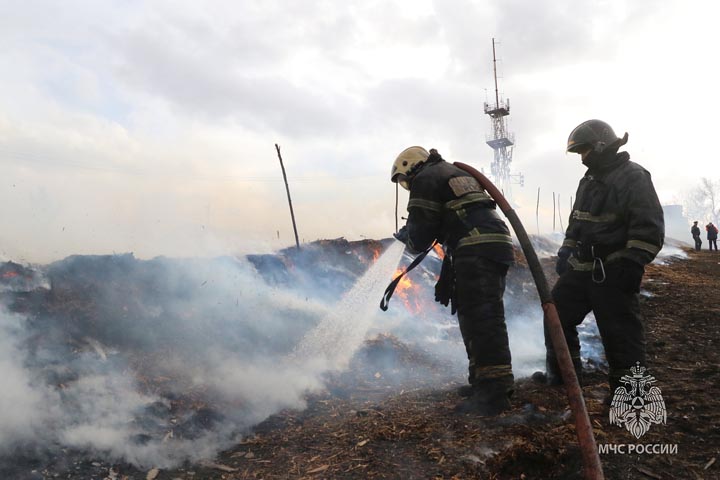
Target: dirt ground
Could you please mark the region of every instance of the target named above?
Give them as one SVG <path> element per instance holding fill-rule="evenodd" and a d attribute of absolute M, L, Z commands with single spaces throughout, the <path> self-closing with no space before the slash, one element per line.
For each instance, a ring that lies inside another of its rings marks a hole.
<path fill-rule="evenodd" d="M 379 370 L 373 378 L 355 378 L 355 387 L 309 398 L 306 411 L 283 411 L 257 426 L 252 434 L 235 447 L 222 453 L 214 464 L 159 472 L 157 479 L 360 479 L 390 478 L 405 479 L 582 479 L 580 457 L 573 426 L 562 388 L 541 387 L 526 379 L 518 381 L 511 411 L 494 418 L 456 412 L 458 383 L 442 387 L 397 389 L 383 385 L 383 372 Z M 649 266 L 643 288 L 649 292 L 642 300 L 647 327 L 649 373 L 656 377 L 667 408 L 667 424 L 654 426 L 638 441 L 624 429 L 609 423 L 608 410 L 602 401 L 608 390 L 605 374 L 599 370 L 587 373 L 583 389 L 598 444 L 655 444 L 677 446 L 677 453 L 653 454 L 604 453 L 601 457 L 606 479 L 720 479 L 720 349 L 720 292 L 713 282 L 720 265 L 720 254 L 688 251 L 688 260 L 674 260 L 670 266 Z M 403 349 L 390 338 L 375 339 L 378 348 Z"/>
<path fill-rule="evenodd" d="M 364 348 L 368 355 L 357 355 L 347 371 L 327 377 L 327 391 L 308 397 L 306 410 L 284 410 L 259 424 L 235 446 L 221 453 L 211 462 L 168 470 L 141 470 L 129 465 L 111 465 L 85 458 L 81 452 L 67 452 L 49 463 L 18 457 L 13 472 L 27 472 L 22 478 L 70 478 L 171 480 L 248 479 L 581 479 L 581 461 L 573 424 L 562 387 L 542 387 L 525 378 L 517 382 L 511 410 L 494 418 L 455 411 L 461 399 L 456 390 L 462 380 L 449 384 L 447 367 L 385 334 L 368 341 Z M 667 411 L 667 424 L 654 426 L 638 441 L 622 427 L 609 424 L 608 407 L 602 403 L 609 389 L 602 367 L 586 372 L 583 389 L 598 445 L 677 445 L 677 453 L 624 454 L 612 451 L 600 455 L 606 479 L 720 479 L 720 349 L 720 292 L 714 283 L 720 264 L 720 254 L 688 251 L 689 259 L 649 266 L 643 286 L 643 310 L 647 323 L 648 369 L 661 389 Z M 393 355 L 398 363 L 417 366 L 418 370 L 398 386 L 394 373 L 382 364 L 367 366 L 375 351 Z M 551 263 L 547 262 L 549 282 L 554 282 Z"/>

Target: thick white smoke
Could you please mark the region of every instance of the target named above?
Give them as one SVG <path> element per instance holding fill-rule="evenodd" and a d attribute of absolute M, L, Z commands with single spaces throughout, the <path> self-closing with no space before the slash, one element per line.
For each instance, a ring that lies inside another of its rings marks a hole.
<path fill-rule="evenodd" d="M 56 296 L 64 288 L 76 295 L 83 290 L 68 285 L 80 275 L 95 276 L 87 284 L 91 315 L 83 319 L 84 308 L 79 308 L 71 318 L 46 313 L 36 318 L 0 312 L 0 369 L 4 383 L 0 393 L 0 451 L 7 453 L 28 444 L 47 449 L 57 445 L 93 451 L 107 458 L 129 461 L 140 466 L 168 466 L 184 460 L 209 456 L 244 433 L 247 428 L 283 408 L 303 408 L 305 393 L 321 387 L 320 370 L 310 370 L 302 363 L 289 364 L 285 359 L 302 336 L 329 312 L 330 306 L 296 293 L 267 285 L 248 263 L 229 259 L 174 261 L 159 259 L 145 272 L 132 271 L 141 263 L 128 256 L 111 257 L 107 266 L 97 259 L 72 258 L 49 267 Z M 208 419 L 190 411 L 174 408 L 172 402 L 183 396 L 208 404 Z M 78 298 L 67 298 L 67 302 L 80 302 Z"/>
<path fill-rule="evenodd" d="M 25 353 L 22 344 L 26 339 L 23 316 L 12 314 L 0 308 L 0 372 L 2 372 L 2 387 L 0 391 L 0 452 L 7 452 L 11 447 L 31 442 L 43 434 L 44 425 L 51 416 L 52 405 L 56 404 L 57 396 L 37 383 L 36 379 L 24 366 Z M 47 402 L 54 399 L 52 403 Z"/>
<path fill-rule="evenodd" d="M 283 408 L 304 408 L 307 392 L 323 388 L 322 374 L 346 366 L 354 351 L 358 349 L 373 319 L 365 316 L 375 308 L 403 248 L 382 273 L 375 267 L 371 282 L 360 280 L 362 288 L 324 302 L 313 297 L 313 291 L 301 285 L 269 285 L 247 261 L 230 258 L 178 260 L 160 258 L 141 262 L 128 255 L 100 257 L 72 257 L 49 266 L 47 272 L 52 288 L 47 298 L 61 298 L 60 307 L 72 306 L 71 313 L 45 311 L 33 317 L 3 312 L 0 317 L 0 368 L 7 388 L 0 389 L 0 452 L 9 453 L 28 444 L 39 450 L 68 447 L 90 452 L 108 460 L 127 461 L 142 467 L 169 467 L 180 462 L 210 457 L 220 449 L 239 439 L 249 428 Z M 207 407 L 186 408 L 193 402 Z"/>
<path fill-rule="evenodd" d="M 10 454 L 16 449 L 50 450 L 70 446 L 108 460 L 127 461 L 142 467 L 168 467 L 187 460 L 207 458 L 241 438 L 254 425 L 283 408 L 304 408 L 307 392 L 323 388 L 326 371 L 345 368 L 366 337 L 381 333 L 392 333 L 404 344 L 423 352 L 447 366 L 440 381 L 465 382 L 467 360 L 455 317 L 433 301 L 432 285 L 440 263 L 432 255 L 409 276 L 423 285 L 424 309 L 418 314 L 407 311 L 397 293 L 386 312 L 379 312 L 378 303 L 398 260 L 391 251 L 364 277 L 341 262 L 328 259 L 319 264 L 310 259 L 295 258 L 295 264 L 277 263 L 279 271 L 260 275 L 248 261 L 231 258 L 138 261 L 131 256 L 71 257 L 46 268 L 47 277 L 28 283 L 33 291 L 46 292 L 45 306 L 32 316 L 0 312 L 0 369 L 5 383 L 0 391 L 0 454 Z M 506 298 L 507 321 L 516 376 L 521 377 L 543 368 L 542 310 L 533 295 L 510 289 Z M 375 363 L 395 368 L 397 382 L 407 375 L 391 356 Z M 601 355 L 602 351 L 584 348 L 584 354 Z"/>

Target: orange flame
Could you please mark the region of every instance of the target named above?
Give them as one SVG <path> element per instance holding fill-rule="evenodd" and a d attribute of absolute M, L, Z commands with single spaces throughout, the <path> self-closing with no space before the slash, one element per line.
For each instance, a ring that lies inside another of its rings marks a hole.
<path fill-rule="evenodd" d="M 435 243 L 433 248 L 437 256 L 442 260 L 444 259 L 444 255 L 445 255 L 441 245 L 437 243 Z"/>
<path fill-rule="evenodd" d="M 6 279 L 13 278 L 19 276 L 18 272 L 10 271 L 5 273 L 2 276 L 2 278 Z"/>
<path fill-rule="evenodd" d="M 406 274 L 399 282 L 396 288 L 395 292 L 402 300 L 407 310 L 416 314 L 420 312 L 422 308 L 420 299 L 422 294 L 420 286 L 421 285 L 415 284 Z M 403 271 L 403 269 L 397 269 L 393 275 L 393 279 L 397 278 Z"/>

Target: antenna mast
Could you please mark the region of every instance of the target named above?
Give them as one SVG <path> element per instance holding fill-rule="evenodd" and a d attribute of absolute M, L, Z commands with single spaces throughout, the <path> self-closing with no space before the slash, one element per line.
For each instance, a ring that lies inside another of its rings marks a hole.
<path fill-rule="evenodd" d="M 509 99 L 500 99 L 498 84 L 497 65 L 495 42 L 494 37 L 492 41 L 494 81 L 495 85 L 495 105 L 491 105 L 485 102 L 483 111 L 491 118 L 492 134 L 486 137 L 486 143 L 494 150 L 494 157 L 491 167 L 491 174 L 495 182 L 501 189 L 507 198 L 511 198 L 511 183 L 517 183 L 523 185 L 524 181 L 523 174 L 510 174 L 514 142 L 514 134 L 508 133 L 506 117 L 510 115 L 510 106 Z"/>

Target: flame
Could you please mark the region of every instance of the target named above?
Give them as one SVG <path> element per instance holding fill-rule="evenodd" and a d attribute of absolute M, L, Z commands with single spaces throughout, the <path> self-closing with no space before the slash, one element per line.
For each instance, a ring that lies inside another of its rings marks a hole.
<path fill-rule="evenodd" d="M 443 260 L 445 255 L 441 245 L 437 243 L 435 243 L 433 248 L 437 256 L 442 260 Z"/>
<path fill-rule="evenodd" d="M 7 279 L 13 278 L 19 276 L 19 273 L 12 271 L 11 271 L 4 273 L 2 276 L 2 278 Z"/>
<path fill-rule="evenodd" d="M 372 249 L 372 255 L 373 253 L 372 262 L 373 263 L 379 258 L 381 253 L 381 249 L 379 248 L 375 249 Z"/>
<path fill-rule="evenodd" d="M 405 274 L 399 282 L 394 293 L 401 298 L 407 310 L 416 314 L 422 310 L 420 299 L 422 294 L 420 285 L 415 283 Z M 396 279 L 403 271 L 403 269 L 397 269 L 391 278 Z"/>

